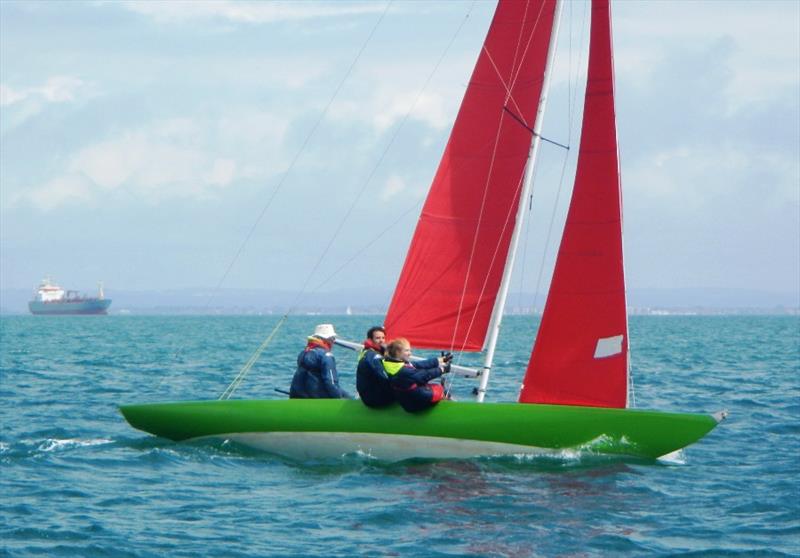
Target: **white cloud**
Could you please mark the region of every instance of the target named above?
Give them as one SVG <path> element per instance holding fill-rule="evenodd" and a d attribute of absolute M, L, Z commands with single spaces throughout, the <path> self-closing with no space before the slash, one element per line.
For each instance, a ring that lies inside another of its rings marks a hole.
<path fill-rule="evenodd" d="M 168 23 L 198 20 L 208 20 L 215 19 L 238 23 L 255 24 L 266 24 L 282 22 L 335 17 L 343 17 L 381 12 L 386 8 L 385 3 L 353 3 L 345 2 L 331 3 L 309 2 L 237 2 L 226 0 L 194 0 L 181 2 L 161 1 L 152 1 L 148 2 L 132 1 L 122 2 L 120 5 L 129 10 L 152 18 L 161 23 Z"/>
<path fill-rule="evenodd" d="M 77 92 L 85 86 L 84 82 L 78 78 L 70 76 L 57 76 L 51 78 L 41 87 L 36 90 L 39 93 L 48 101 L 57 103 L 64 102 L 75 101 Z"/>
<path fill-rule="evenodd" d="M 406 190 L 406 185 L 404 180 L 396 175 L 392 175 L 387 181 L 381 193 L 381 198 L 383 201 L 387 201 Z"/>
<path fill-rule="evenodd" d="M 438 131 L 452 125 L 452 109 L 458 101 L 447 101 L 441 95 L 426 92 L 418 95 L 417 92 L 392 90 L 387 89 L 377 94 L 374 100 L 374 105 L 383 107 L 382 110 L 374 110 L 373 125 L 378 132 L 382 132 L 389 128 L 397 122 L 402 121 L 407 115 L 415 120 L 425 123 Z"/>
<path fill-rule="evenodd" d="M 10 106 L 28 100 L 37 100 L 52 103 L 62 103 L 76 100 L 80 91 L 87 91 L 87 84 L 82 80 L 73 76 L 52 76 L 43 85 L 20 89 L 14 89 L 7 85 L 0 84 L 0 106 Z"/>
<path fill-rule="evenodd" d="M 4 134 L 10 130 L 25 124 L 29 119 L 34 117 L 49 107 L 55 105 L 64 105 L 91 98 L 97 94 L 93 85 L 73 76 L 60 75 L 48 78 L 43 84 L 35 86 L 22 88 L 13 87 L 7 84 L 0 84 L 0 109 L 3 113 L 2 124 L 2 130 Z"/>
<path fill-rule="evenodd" d="M 615 11 L 615 36 L 622 39 L 615 42 L 615 66 L 617 75 L 637 76 L 641 81 L 651 81 L 653 69 L 672 53 L 693 51 L 706 54 L 713 44 L 728 50 L 728 58 L 724 63 L 733 76 L 726 87 L 727 99 L 733 111 L 745 105 L 779 97 L 791 88 L 796 90 L 800 76 L 800 45 L 797 34 L 800 5 L 796 2 L 770 1 L 736 3 L 736 9 L 731 9 L 729 3 L 713 1 L 695 2 L 635 2 L 619 3 Z"/>
<path fill-rule="evenodd" d="M 464 93 L 470 69 L 469 64 L 452 62 L 435 81 L 422 89 L 429 72 L 433 69 L 429 60 L 422 61 L 418 64 L 406 63 L 396 60 L 387 65 L 390 69 L 372 68 L 364 74 L 353 78 L 362 94 L 357 97 L 338 99 L 329 109 L 329 117 L 338 122 L 350 123 L 358 121 L 369 125 L 377 134 L 381 134 L 406 119 L 422 123 L 436 131 L 441 131 L 451 126 Z"/>
<path fill-rule="evenodd" d="M 95 183 L 104 188 L 114 188 L 127 183 L 139 188 L 151 190 L 170 185 L 193 182 L 199 185 L 209 183 L 207 177 L 209 170 L 204 162 L 204 151 L 193 146 L 186 147 L 156 140 L 143 131 L 120 139 L 100 144 L 82 151 L 72 164 L 74 170 L 84 172 L 93 179 Z"/>
<path fill-rule="evenodd" d="M 7 106 L 15 103 L 25 98 L 25 94 L 22 92 L 15 91 L 6 85 L 0 84 L 0 106 Z"/>
<path fill-rule="evenodd" d="M 160 137 L 163 126 L 158 124 L 155 128 L 128 133 L 120 137 L 96 144 L 82 150 L 74 156 L 68 168 L 69 173 L 86 176 L 100 189 L 110 190 L 125 186 L 145 193 L 156 200 L 177 195 L 203 194 L 208 187 L 229 184 L 235 177 L 235 166 L 232 162 L 218 163 L 213 155 L 199 145 L 185 144 Z"/>
<path fill-rule="evenodd" d="M 232 186 L 237 180 L 263 178 L 286 169 L 281 147 L 287 121 L 260 112 L 242 113 L 216 121 L 203 122 L 187 118 L 177 118 L 153 122 L 149 125 L 85 147 L 72 154 L 61 169 L 59 176 L 14 198 L 15 203 L 25 199 L 42 210 L 51 210 L 58 206 L 76 200 L 86 201 L 112 191 L 124 189 L 130 194 L 155 204 L 167 199 L 208 197 L 217 189 Z"/>
<path fill-rule="evenodd" d="M 91 183 L 84 178 L 78 175 L 68 175 L 61 177 L 55 178 L 39 188 L 35 189 L 28 194 L 30 201 L 33 205 L 44 211 L 49 211 L 62 204 L 76 202 L 88 203 L 92 199 L 91 192 Z"/>
<path fill-rule="evenodd" d="M 209 178 L 209 183 L 218 186 L 227 186 L 233 181 L 236 175 L 236 162 L 230 159 L 218 159 L 214 161 Z"/>
<path fill-rule="evenodd" d="M 768 215 L 783 207 L 800 205 L 800 190 L 796 187 L 800 178 L 800 169 L 797 162 L 791 162 L 775 153 L 742 148 L 731 144 L 715 145 L 685 145 L 653 154 L 624 169 L 623 188 L 635 199 L 664 211 L 671 211 L 685 216 L 691 213 L 700 216 L 724 214 L 723 208 L 735 202 L 745 205 L 754 216 L 760 213 Z"/>

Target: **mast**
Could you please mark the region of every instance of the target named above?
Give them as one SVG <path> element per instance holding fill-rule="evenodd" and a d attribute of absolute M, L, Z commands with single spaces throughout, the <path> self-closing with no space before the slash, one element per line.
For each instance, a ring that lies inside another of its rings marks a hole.
<path fill-rule="evenodd" d="M 498 294 L 489 324 L 484 363 L 481 369 L 480 384 L 477 391 L 476 402 L 483 402 L 488 383 L 493 360 L 509 289 L 516 255 L 523 225 L 526 208 L 525 201 L 531 193 L 536 158 L 541 141 L 540 136 L 544 115 L 557 40 L 562 4 L 562 0 L 556 0 L 556 6 L 543 81 L 538 108 L 533 127 L 533 138 L 524 174 L 523 185 L 518 204 L 516 219 L 509 250 Z"/>

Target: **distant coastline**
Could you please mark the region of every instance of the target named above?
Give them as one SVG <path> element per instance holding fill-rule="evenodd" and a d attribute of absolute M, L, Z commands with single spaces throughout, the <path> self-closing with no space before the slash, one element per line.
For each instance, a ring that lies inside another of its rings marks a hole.
<path fill-rule="evenodd" d="M 293 305 L 295 315 L 384 315 L 391 295 L 388 291 L 348 289 L 305 295 L 298 304 L 295 292 L 254 289 L 221 289 L 216 292 L 212 289 L 194 288 L 144 291 L 118 290 L 108 287 L 107 292 L 116 300 L 111 315 L 260 315 L 283 314 Z M 642 289 L 628 292 L 630 315 L 800 315 L 800 293 L 780 293 L 741 289 Z M 0 293 L 0 315 L 28 314 L 27 303 L 31 296 L 30 289 L 2 289 Z M 540 314 L 545 300 L 543 295 L 511 292 L 506 314 L 513 315 Z"/>

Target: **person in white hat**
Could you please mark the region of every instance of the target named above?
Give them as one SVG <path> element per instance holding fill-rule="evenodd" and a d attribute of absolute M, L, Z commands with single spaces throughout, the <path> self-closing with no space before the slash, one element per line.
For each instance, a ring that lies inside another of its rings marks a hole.
<path fill-rule="evenodd" d="M 335 360 L 331 351 L 336 335 L 333 324 L 320 324 L 315 327 L 314 333 L 307 338 L 307 344 L 304 350 L 300 352 L 297 358 L 297 369 L 293 378 L 290 390 L 290 398 L 340 398 L 353 399 L 350 395 L 339 386 Z"/>

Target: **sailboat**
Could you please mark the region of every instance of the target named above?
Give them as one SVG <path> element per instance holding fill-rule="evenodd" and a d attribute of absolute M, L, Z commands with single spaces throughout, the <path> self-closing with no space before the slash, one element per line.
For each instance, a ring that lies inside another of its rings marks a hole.
<path fill-rule="evenodd" d="M 517 403 L 484 403 L 524 216 L 538 151 L 561 9 L 561 0 L 500 0 L 415 230 L 385 321 L 389 335 L 407 337 L 415 347 L 484 352 L 475 401 L 443 401 L 428 411 L 410 415 L 397 406 L 372 410 L 356 400 L 218 400 L 125 405 L 120 410 L 133 427 L 175 441 L 217 437 L 297 459 L 334 457 L 358 452 L 380 459 L 453 458 L 580 451 L 659 458 L 698 441 L 715 427 L 726 414 L 676 413 L 630 408 L 628 328 L 623 264 L 621 194 L 615 115 L 610 0 L 593 0 L 585 106 L 575 183 L 548 297 Z"/>

